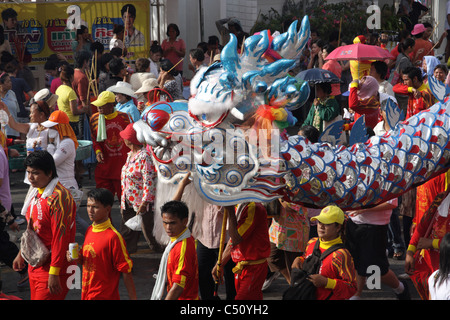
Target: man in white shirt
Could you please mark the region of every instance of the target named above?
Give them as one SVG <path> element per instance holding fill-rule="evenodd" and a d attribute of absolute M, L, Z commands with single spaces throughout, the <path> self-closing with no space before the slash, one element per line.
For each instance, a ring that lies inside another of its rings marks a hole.
<path fill-rule="evenodd" d="M 378 81 L 379 85 L 379 92 L 381 93 L 385 93 L 395 98 L 395 94 L 393 90 L 393 87 L 386 79 L 387 74 L 388 70 L 388 65 L 383 61 L 376 61 L 371 64 L 370 75 L 371 76 L 373 77 Z"/>

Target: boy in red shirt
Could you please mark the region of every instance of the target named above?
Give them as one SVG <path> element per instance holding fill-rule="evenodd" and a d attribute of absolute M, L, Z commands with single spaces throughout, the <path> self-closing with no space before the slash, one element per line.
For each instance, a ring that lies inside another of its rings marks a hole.
<path fill-rule="evenodd" d="M 81 300 L 120 300 L 119 289 L 118 290 L 120 277 L 122 275 L 130 300 L 136 300 L 136 292 L 133 279 L 131 272 L 133 264 L 128 255 L 124 241 L 121 235 L 113 226 L 109 217 L 114 201 L 114 196 L 108 189 L 93 189 L 87 193 L 87 210 L 90 220 L 94 222 L 88 229 L 86 233 L 84 243 L 80 251 L 80 262 L 83 266 L 82 285 L 82 289 Z M 67 253 L 67 260 L 72 261 L 69 250 Z"/>

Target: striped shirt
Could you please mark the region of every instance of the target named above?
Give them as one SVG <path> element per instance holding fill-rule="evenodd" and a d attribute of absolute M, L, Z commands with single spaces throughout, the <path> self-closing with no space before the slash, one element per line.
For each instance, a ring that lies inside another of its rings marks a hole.
<path fill-rule="evenodd" d="M 184 289 L 182 295 L 177 299 L 182 300 L 199 300 L 198 289 L 198 284 L 199 280 L 198 271 L 198 265 L 195 241 L 192 235 L 191 237 L 184 239 L 176 244 L 170 251 L 167 264 L 167 292 L 169 292 L 173 285 L 175 283 Z M 177 239 L 172 238 L 171 241 L 175 241 Z"/>

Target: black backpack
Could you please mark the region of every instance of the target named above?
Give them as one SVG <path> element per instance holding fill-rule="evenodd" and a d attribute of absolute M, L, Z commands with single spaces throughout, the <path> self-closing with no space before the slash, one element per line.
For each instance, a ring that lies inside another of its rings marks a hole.
<path fill-rule="evenodd" d="M 302 269 L 293 268 L 291 271 L 291 283 L 288 289 L 283 293 L 283 300 L 316 300 L 316 288 L 312 282 L 307 279 L 309 275 L 318 273 L 323 259 L 333 252 L 337 250 L 345 247 L 343 243 L 333 245 L 321 254 L 319 249 L 320 241 L 317 240 L 312 254 L 306 258 L 302 265 Z M 331 292 L 326 301 L 330 298 L 333 292 Z"/>

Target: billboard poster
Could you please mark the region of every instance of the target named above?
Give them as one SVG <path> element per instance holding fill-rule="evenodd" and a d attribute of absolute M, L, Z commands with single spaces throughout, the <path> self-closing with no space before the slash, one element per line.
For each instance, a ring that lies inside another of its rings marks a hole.
<path fill-rule="evenodd" d="M 11 7 L 17 14 L 17 24 L 8 27 L 2 20 L 5 31 L 5 38 L 9 40 L 13 54 L 19 58 L 25 55 L 31 56 L 30 65 L 43 64 L 51 54 L 60 53 L 66 56 L 71 61 L 73 57 L 73 43 L 77 37 L 77 30 L 83 25 L 87 27 L 94 41 L 104 44 L 105 52 L 109 51 L 110 40 L 113 36 L 114 25 L 124 25 L 127 34 L 124 40 L 128 52 L 127 59 L 134 60 L 140 57 L 148 57 L 150 42 L 149 36 L 150 30 L 149 11 L 150 5 L 148 0 L 134 0 L 132 1 L 108 1 L 84 2 L 0 3 L 0 13 Z"/>

